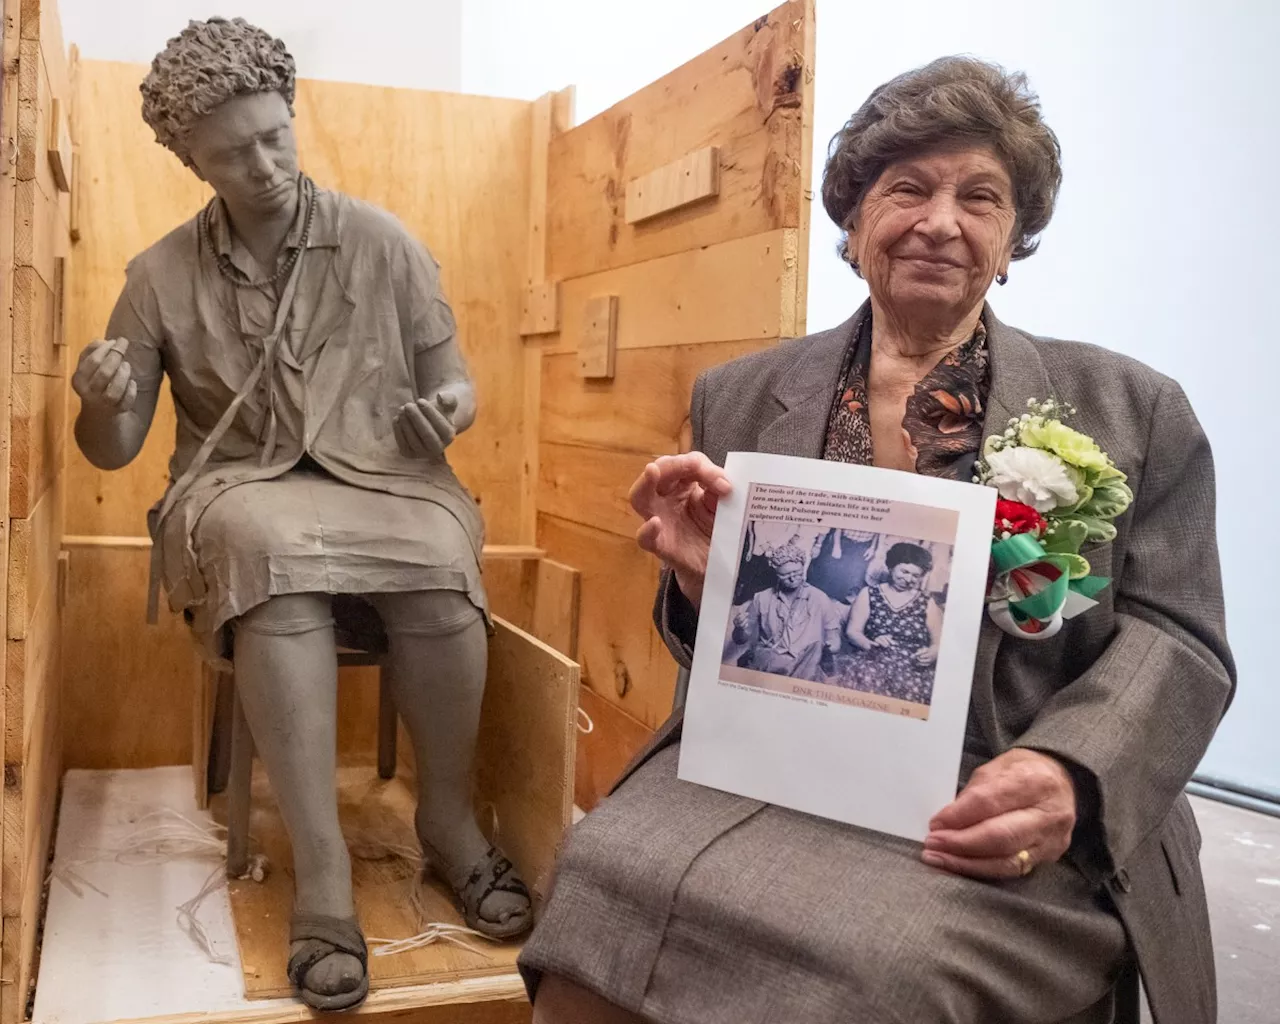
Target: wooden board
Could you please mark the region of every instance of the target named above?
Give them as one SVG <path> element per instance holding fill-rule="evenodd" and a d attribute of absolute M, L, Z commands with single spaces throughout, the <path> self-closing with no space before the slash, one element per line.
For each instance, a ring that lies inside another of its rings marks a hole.
<path fill-rule="evenodd" d="M 718 195 L 720 178 L 720 160 L 718 147 L 706 146 L 627 183 L 626 224 L 634 224 Z"/>
<path fill-rule="evenodd" d="M 17 519 L 29 516 L 63 466 L 66 426 L 65 408 L 67 387 L 64 379 L 28 373 L 13 375 L 11 389 L 11 443 L 9 483 L 9 514 Z"/>
<path fill-rule="evenodd" d="M 22 1009 L 32 981 L 46 866 L 52 837 L 61 767 L 61 747 L 59 681 L 61 671 L 56 588 L 49 587 L 26 640 L 7 641 L 6 687 L 11 698 L 20 689 L 25 695 L 19 719 L 23 723 L 20 759 L 10 760 L 15 712 L 11 702 L 6 711 L 6 744 L 3 872 L 0 881 L 5 909 L 3 953 L 0 968 L 6 978 L 17 979 L 16 992 Z M 11 935 L 17 931 L 16 949 L 11 943 Z"/>
<path fill-rule="evenodd" d="M 46 195 L 36 180 L 18 181 L 16 192 L 15 227 L 15 261 L 17 265 L 34 267 L 42 280 L 51 288 L 56 285 L 56 257 L 67 255 L 69 248 L 69 231 L 60 205 Z"/>
<path fill-rule="evenodd" d="M 659 566 L 656 560 L 638 549 L 634 541 L 550 516 L 539 516 L 539 537 L 555 558 L 575 566 L 581 574 L 581 621 L 579 633 L 579 656 L 584 684 L 652 730 L 669 716 L 677 668 L 651 621 L 651 610 L 658 583 Z M 620 680 L 625 683 L 625 693 L 618 695 Z"/>
<path fill-rule="evenodd" d="M 524 983 L 515 971 L 503 975 L 373 991 L 356 1014 L 326 1014 L 323 1019 L 338 1022 L 357 1019 L 363 1024 L 531 1024 L 532 1008 L 526 999 Z M 299 1001 L 262 1003 L 252 1008 L 212 1013 L 191 1013 L 112 1022 L 116 1024 L 312 1024 L 317 1016 Z"/>
<path fill-rule="evenodd" d="M 581 809 L 589 811 L 603 799 L 630 760 L 652 736 L 652 730 L 588 687 L 583 687 L 580 693 L 580 705 L 591 721 L 591 731 L 579 735 L 575 779 L 575 800 Z"/>
<path fill-rule="evenodd" d="M 60 477 L 41 499 L 29 518 L 10 520 L 10 534 L 7 601 L 7 640 L 23 640 L 27 638 L 39 603 L 57 586 L 61 501 Z"/>
<path fill-rule="evenodd" d="M 540 514 L 549 514 L 633 540 L 641 524 L 628 500 L 629 485 L 638 477 L 649 460 L 646 455 L 554 443 L 542 443 L 539 457 L 540 481 L 538 509 Z M 576 561 L 564 560 L 576 566 Z"/>
<path fill-rule="evenodd" d="M 618 297 L 614 295 L 601 295 L 589 300 L 583 313 L 583 323 L 578 353 L 578 368 L 583 379 L 590 380 L 605 380 L 614 378 L 615 370 L 618 321 Z"/>
<path fill-rule="evenodd" d="M 495 807 L 500 841 L 537 896 L 544 894 L 559 841 L 572 815 L 572 779 L 578 682 L 576 665 L 500 620 L 493 640 L 477 757 L 477 807 Z M 361 859 L 362 839 L 414 845 L 414 794 L 402 779 L 380 781 L 370 765 L 339 770 L 340 811 L 346 836 L 354 848 L 353 873 L 358 913 L 368 937 L 404 938 L 419 930 L 406 903 L 408 887 L 416 884 L 412 869 L 402 862 Z M 292 991 L 284 972 L 292 891 L 287 868 L 290 858 L 287 836 L 275 810 L 264 774 L 255 777 L 251 834 L 258 838 L 275 868 L 266 883 L 232 882 L 231 897 L 248 995 L 255 999 L 288 994 Z M 486 944 L 484 956 L 442 944 L 391 957 L 371 957 L 371 983 L 374 988 L 510 973 L 520 944 Z M 462 923 L 449 891 L 437 882 L 426 887 L 430 921 Z M 482 828 L 492 819 L 481 813 Z"/>
<path fill-rule="evenodd" d="M 31 266 L 15 268 L 14 275 L 13 318 L 14 324 L 13 373 L 34 373 L 50 376 L 64 376 L 65 370 L 63 350 L 58 343 L 58 310 L 55 300 L 55 292 L 43 281 Z"/>
<path fill-rule="evenodd" d="M 574 660 L 578 657 L 581 599 L 581 575 L 577 569 L 544 557 L 536 563 L 536 588 L 531 626 L 526 631 L 555 650 Z"/>
<path fill-rule="evenodd" d="M 695 378 L 704 370 L 761 349 L 757 340 L 622 351 L 617 355 L 616 381 L 583 385 L 576 381 L 577 367 L 572 355 L 544 355 L 542 389 L 547 399 L 542 405 L 540 429 L 544 442 L 610 449 L 650 457 L 678 452 L 681 432 L 689 420 L 690 399 Z M 633 476 L 614 481 L 624 499 L 633 481 Z M 640 525 L 637 519 L 631 526 L 632 532 Z"/>
<path fill-rule="evenodd" d="M 785 5 L 584 124 L 552 140 L 550 147 L 548 217 L 548 277 L 564 279 L 779 228 L 798 226 L 807 185 L 800 127 L 805 81 L 805 46 L 810 4 L 798 1 Z M 705 146 L 718 146 L 721 158 L 720 194 L 717 201 L 685 207 L 648 223 L 626 224 L 626 183 Z"/>
<path fill-rule="evenodd" d="M 561 284 L 562 325 L 559 334 L 543 343 L 543 354 L 576 352 L 580 346 L 584 308 L 592 296 L 603 294 L 617 294 L 622 314 L 618 321 L 617 346 L 620 350 L 754 339 L 758 346 L 776 338 L 796 335 L 794 281 L 796 229 L 779 229 L 567 280 Z"/>
<path fill-rule="evenodd" d="M 84 547 L 70 549 L 64 639 L 65 674 L 63 684 L 65 751 L 67 768 L 108 769 L 152 767 L 192 762 L 193 724 L 193 695 L 202 685 L 201 663 L 193 640 L 181 616 L 170 613 L 163 601 L 158 625 L 146 626 L 145 613 L 150 554 L 147 548 Z"/>

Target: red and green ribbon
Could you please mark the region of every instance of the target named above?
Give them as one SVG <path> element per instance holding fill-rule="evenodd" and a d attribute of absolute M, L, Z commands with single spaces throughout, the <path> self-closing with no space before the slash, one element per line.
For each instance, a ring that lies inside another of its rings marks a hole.
<path fill-rule="evenodd" d="M 1042 542 L 1030 533 L 1013 535 L 993 543 L 991 554 L 995 573 L 1005 584 L 997 590 L 1007 605 L 1013 622 L 1020 632 L 1030 634 L 1042 632 L 1053 619 L 1061 613 L 1071 592 L 1091 599 L 1109 584 L 1109 578 L 1089 575 L 1078 579 L 1070 579 L 1071 559 L 1065 555 L 1047 553 Z"/>

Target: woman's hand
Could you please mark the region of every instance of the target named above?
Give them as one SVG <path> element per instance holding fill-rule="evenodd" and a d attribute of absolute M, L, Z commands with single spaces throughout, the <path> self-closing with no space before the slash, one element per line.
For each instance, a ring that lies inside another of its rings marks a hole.
<path fill-rule="evenodd" d="M 890 634 L 882 634 L 871 641 L 872 645 L 876 647 L 888 649 L 896 646 L 896 641 Z"/>
<path fill-rule="evenodd" d="M 430 459 L 442 459 L 447 447 L 453 442 L 457 433 L 452 418 L 458 404 L 456 396 L 449 392 L 443 391 L 430 398 L 419 398 L 415 402 L 401 406 L 393 421 L 393 430 L 400 452 L 409 458 Z"/>
<path fill-rule="evenodd" d="M 72 388 L 81 400 L 84 411 L 97 416 L 114 416 L 130 411 L 135 404 L 138 388 L 137 381 L 133 379 L 131 364 L 123 358 L 130 342 L 126 338 L 110 341 L 96 341 L 87 346 L 81 355 L 71 382 Z"/>
<path fill-rule="evenodd" d="M 915 651 L 914 658 L 917 664 L 922 667 L 928 667 L 934 664 L 937 658 L 938 652 L 935 647 L 926 647 Z"/>
<path fill-rule="evenodd" d="M 1065 766 L 1053 757 L 1026 749 L 1014 749 L 979 767 L 957 799 L 932 819 L 923 857 L 925 864 L 978 879 L 1016 879 L 1034 865 L 1059 861 L 1069 848 L 1077 816 L 1075 787 Z M 1018 854 L 1025 849 L 1031 860 L 1025 868 Z"/>
<path fill-rule="evenodd" d="M 678 586 L 695 608 L 700 606 L 715 513 L 719 500 L 731 492 L 731 485 L 724 471 L 699 451 L 686 454 L 661 457 L 648 465 L 630 490 L 630 503 L 644 521 L 637 534 L 637 542 L 641 548 L 654 554 L 672 568 Z"/>

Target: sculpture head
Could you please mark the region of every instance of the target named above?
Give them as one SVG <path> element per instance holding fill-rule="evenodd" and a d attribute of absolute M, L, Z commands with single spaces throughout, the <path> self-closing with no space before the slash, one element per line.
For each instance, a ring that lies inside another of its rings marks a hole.
<path fill-rule="evenodd" d="M 157 55 L 141 87 L 143 118 L 156 134 L 157 141 L 172 151 L 219 195 L 231 209 L 263 216 L 293 205 L 297 194 L 298 158 L 292 123 L 296 73 L 294 60 L 281 41 L 241 19 L 214 18 L 204 22 L 193 21 Z"/>

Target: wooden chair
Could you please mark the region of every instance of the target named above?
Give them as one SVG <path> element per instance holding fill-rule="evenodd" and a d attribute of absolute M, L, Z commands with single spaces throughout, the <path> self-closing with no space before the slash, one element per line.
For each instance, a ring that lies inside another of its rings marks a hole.
<path fill-rule="evenodd" d="M 254 752 L 253 741 L 232 674 L 228 674 L 219 681 L 219 714 L 215 714 L 214 730 L 215 738 L 211 751 L 210 787 L 213 792 L 227 791 L 227 875 L 233 878 L 242 877 L 249 868 L 248 849 L 251 802 L 252 767 Z M 377 753 L 378 776 L 387 781 L 395 776 L 397 764 L 397 717 L 387 677 L 380 672 Z M 381 666 L 383 652 L 342 649 L 338 655 L 338 667 Z"/>

